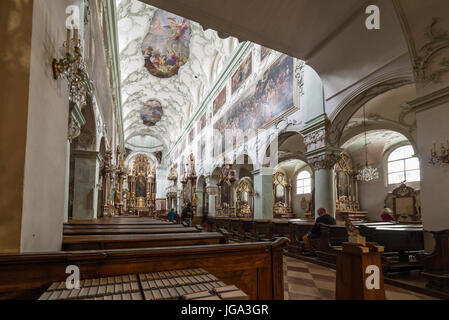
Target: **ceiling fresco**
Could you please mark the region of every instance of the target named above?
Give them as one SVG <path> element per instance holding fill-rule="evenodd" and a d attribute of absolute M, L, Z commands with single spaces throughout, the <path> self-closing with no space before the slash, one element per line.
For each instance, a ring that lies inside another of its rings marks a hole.
<path fill-rule="evenodd" d="M 163 115 L 163 110 L 161 104 L 158 100 L 150 100 L 143 108 L 142 112 L 141 113 L 141 117 L 144 125 L 148 126 L 149 127 L 156 125 L 161 119 Z"/>
<path fill-rule="evenodd" d="M 116 0 L 120 57 L 121 89 L 125 141 L 126 147 L 135 150 L 134 138 L 138 136 L 139 148 L 158 144 L 167 149 L 178 139 L 189 118 L 201 103 L 239 44 L 238 40 L 232 37 L 225 39 L 219 38 L 216 31 L 209 29 L 205 31 L 200 24 L 170 14 L 136 0 Z M 157 112 L 156 118 L 148 117 L 144 109 L 150 101 L 159 101 L 163 112 Z"/>
<path fill-rule="evenodd" d="M 169 78 L 178 74 L 180 67 L 186 63 L 189 57 L 190 51 L 190 44 L 191 34 L 190 21 L 186 19 L 167 12 L 162 10 L 157 10 L 155 13 L 150 25 L 150 29 L 143 42 L 142 51 L 145 61 L 145 66 L 152 75 L 162 78 Z"/>

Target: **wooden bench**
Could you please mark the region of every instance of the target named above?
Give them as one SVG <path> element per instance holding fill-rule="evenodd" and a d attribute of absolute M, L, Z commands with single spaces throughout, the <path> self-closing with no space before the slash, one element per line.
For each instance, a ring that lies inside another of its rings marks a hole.
<path fill-rule="evenodd" d="M 70 229 L 64 229 L 64 235 L 101 235 L 140 234 L 176 234 L 193 233 L 202 232 L 201 228 L 194 227 L 174 228 L 166 228 L 162 227 L 158 228 L 125 228 L 102 228 Z"/>
<path fill-rule="evenodd" d="M 273 239 L 272 228 L 272 224 L 271 220 L 267 219 L 255 219 L 254 222 L 254 238 L 258 241 L 270 241 Z"/>
<path fill-rule="evenodd" d="M 421 273 L 428 279 L 427 288 L 449 294 L 449 230 L 445 230 L 437 232 L 432 232 L 433 236 L 435 240 L 435 248 L 432 254 L 423 255 L 424 267 L 424 271 Z"/>
<path fill-rule="evenodd" d="M 335 225 L 327 225 L 321 224 L 321 235 L 319 239 L 315 239 L 314 242 L 316 246 L 316 254 L 319 260 L 335 265 L 336 265 L 336 257 L 338 252 L 341 251 L 341 244 L 348 241 L 348 236 L 346 228 L 347 227 Z"/>
<path fill-rule="evenodd" d="M 289 233 L 290 243 L 288 247 L 288 255 L 294 257 L 300 257 L 303 251 L 303 243 L 302 239 L 304 235 L 305 235 L 311 231 L 314 224 L 314 222 L 289 222 Z"/>
<path fill-rule="evenodd" d="M 63 239 L 62 250 L 68 251 L 81 250 L 105 250 L 112 249 L 135 248 L 165 247 L 170 246 L 184 246 L 195 245 L 218 244 L 222 244 L 227 242 L 226 236 L 224 234 L 216 232 L 203 232 L 201 233 L 173 234 L 153 234 L 99 235 L 84 235 L 64 236 Z"/>
<path fill-rule="evenodd" d="M 289 237 L 290 233 L 290 231 L 289 220 L 285 219 L 276 219 L 272 220 L 272 236 L 273 238 L 282 237 Z"/>
<path fill-rule="evenodd" d="M 67 277 L 66 270 L 67 266 L 74 265 L 79 266 L 81 280 L 115 276 L 192 268 L 202 268 L 213 274 L 226 283 L 234 284 L 245 292 L 254 300 L 282 300 L 284 296 L 283 264 L 282 249 L 288 241 L 287 239 L 278 239 L 274 242 L 196 246 L 134 249 L 44 253 L 8 255 L 0 255 L 0 299 L 36 299 L 54 282 L 65 281 Z"/>
<path fill-rule="evenodd" d="M 400 224 L 390 226 L 370 226 L 362 225 L 358 226 L 361 235 L 366 237 L 367 241 L 371 242 L 375 242 L 384 247 L 384 253 L 382 257 L 382 262 L 385 272 L 405 271 L 423 268 L 423 263 L 420 257 L 423 253 L 424 247 L 423 226 L 414 224 L 410 225 Z"/>

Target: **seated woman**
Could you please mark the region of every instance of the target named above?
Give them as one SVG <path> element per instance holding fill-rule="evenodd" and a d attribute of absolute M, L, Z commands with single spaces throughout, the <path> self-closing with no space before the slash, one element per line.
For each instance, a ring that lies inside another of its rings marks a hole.
<path fill-rule="evenodd" d="M 382 222 L 396 222 L 396 220 L 394 216 L 393 215 L 393 211 L 390 209 L 386 207 L 385 206 L 381 213 L 381 216 Z"/>

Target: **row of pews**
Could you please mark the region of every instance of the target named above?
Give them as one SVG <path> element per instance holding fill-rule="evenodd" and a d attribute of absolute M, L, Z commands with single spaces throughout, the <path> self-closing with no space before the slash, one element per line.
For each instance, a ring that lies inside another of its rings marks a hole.
<path fill-rule="evenodd" d="M 399 224 L 390 222 L 376 222 L 370 223 L 356 222 L 355 226 L 368 242 L 374 242 L 384 247 L 384 253 L 382 257 L 382 263 L 384 274 L 389 275 L 399 272 L 414 270 L 418 270 L 430 280 L 427 287 L 449 293 L 449 231 L 437 232 L 433 233 L 436 243 L 434 252 L 430 255 L 424 253 L 424 230 L 422 224 L 416 223 Z M 208 231 L 219 230 L 227 230 L 231 239 L 238 242 L 259 241 L 272 241 L 277 237 L 288 237 L 290 241 L 286 250 L 286 254 L 299 259 L 308 253 L 304 247 L 302 239 L 312 228 L 315 222 L 308 220 L 294 219 L 288 220 L 240 219 L 236 218 L 208 217 L 207 226 Z M 328 266 L 335 267 L 337 254 L 341 249 L 342 243 L 349 241 L 345 225 L 321 225 L 321 238 L 313 240 L 316 251 L 317 259 Z"/>
<path fill-rule="evenodd" d="M 201 268 L 214 275 L 225 283 L 236 286 L 255 300 L 280 300 L 284 299 L 283 276 L 283 251 L 289 239 L 279 238 L 271 242 L 229 243 L 229 234 L 226 230 L 216 231 L 205 231 L 200 227 L 190 227 L 166 221 L 149 218 L 121 217 L 119 218 L 106 218 L 95 221 L 71 221 L 63 227 L 63 240 L 61 252 L 15 254 L 0 254 L 0 299 L 37 299 L 47 290 L 52 283 L 64 282 L 68 276 L 65 269 L 73 264 L 79 268 L 81 280 L 95 279 L 188 269 Z"/>

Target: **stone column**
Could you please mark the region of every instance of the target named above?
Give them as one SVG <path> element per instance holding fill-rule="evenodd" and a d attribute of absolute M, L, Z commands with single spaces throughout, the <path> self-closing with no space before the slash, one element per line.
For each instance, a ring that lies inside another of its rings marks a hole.
<path fill-rule="evenodd" d="M 317 210 L 320 208 L 325 208 L 330 215 L 334 217 L 336 216 L 335 209 L 336 211 L 335 193 L 334 172 L 333 167 L 338 157 L 332 154 L 325 154 L 309 158 L 309 162 L 315 170 L 314 180 L 315 190 L 315 215 L 317 218 Z"/>
<path fill-rule="evenodd" d="M 203 190 L 197 190 L 196 193 L 197 202 L 196 203 L 196 216 L 202 216 L 203 214 L 203 199 L 204 195 Z"/>
<path fill-rule="evenodd" d="M 97 186 L 99 178 L 100 162 L 99 153 L 90 151 L 74 151 L 73 154 L 75 161 L 74 199 L 73 200 L 73 219 L 76 220 L 97 219 L 98 197 L 98 193 Z"/>
<path fill-rule="evenodd" d="M 181 217 L 182 209 L 182 204 L 183 200 L 182 199 L 182 189 L 178 189 L 177 200 L 177 212 Z"/>
<path fill-rule="evenodd" d="M 271 168 L 261 168 L 252 172 L 254 179 L 254 189 L 255 193 L 254 202 L 254 219 L 273 219 L 273 208 L 274 204 L 273 185 L 273 174 L 274 170 Z"/>
<path fill-rule="evenodd" d="M 167 189 L 168 183 L 168 170 L 167 168 L 162 166 L 158 166 L 156 170 L 156 198 L 158 199 L 162 199 L 166 198 Z"/>
<path fill-rule="evenodd" d="M 215 207 L 216 203 L 215 204 L 216 198 L 216 196 L 218 192 L 218 186 L 211 185 L 207 185 L 206 190 L 207 188 L 207 192 L 209 199 L 208 216 L 214 216 L 216 215 L 215 211 Z"/>
<path fill-rule="evenodd" d="M 334 166 L 338 161 L 341 150 L 328 144 L 328 121 L 326 114 L 323 113 L 307 121 L 305 127 L 301 132 L 304 136 L 304 142 L 307 148 L 306 156 L 310 165 L 314 170 L 315 202 L 315 215 L 316 217 L 318 208 L 325 208 L 329 214 L 335 217 L 336 213 L 334 178 Z"/>

